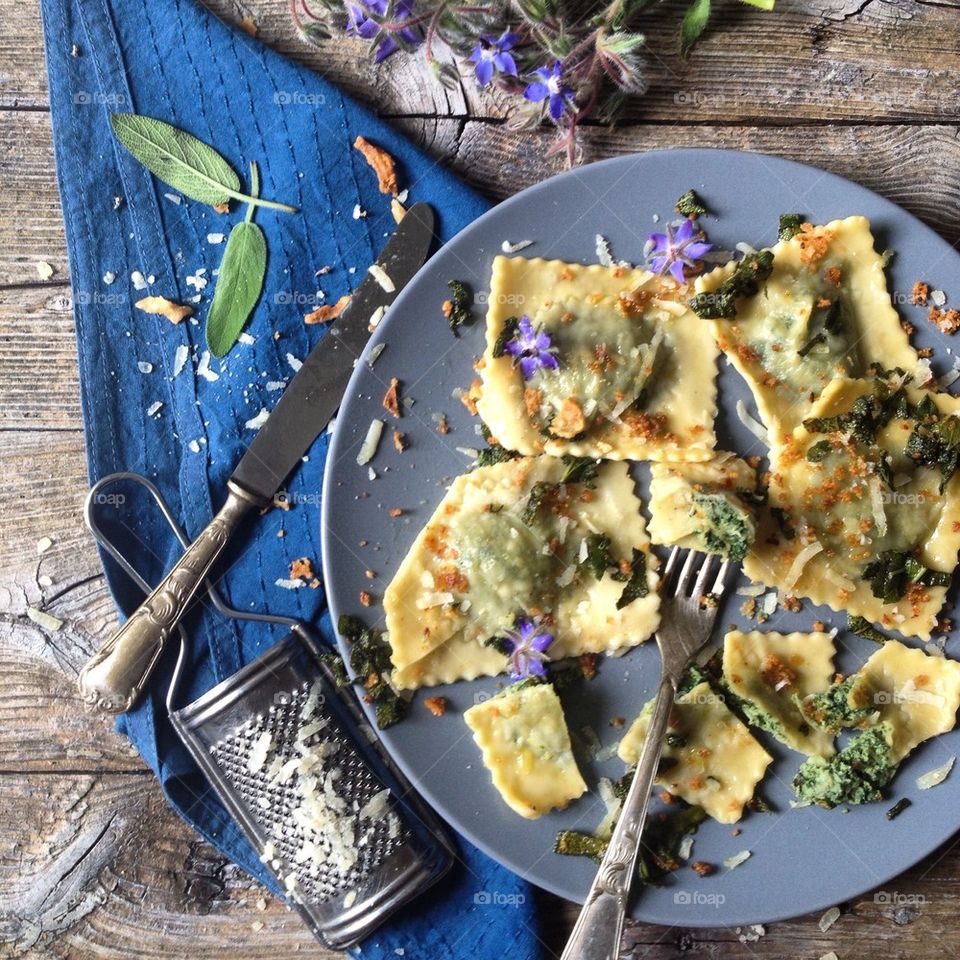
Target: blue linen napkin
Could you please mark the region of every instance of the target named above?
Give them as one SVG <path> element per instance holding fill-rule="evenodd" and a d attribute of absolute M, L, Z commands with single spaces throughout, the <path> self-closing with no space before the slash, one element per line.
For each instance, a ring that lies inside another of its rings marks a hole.
<path fill-rule="evenodd" d="M 304 324 L 300 316 L 321 302 L 333 302 L 358 282 L 393 228 L 387 198 L 378 192 L 375 176 L 351 145 L 358 133 L 383 146 L 397 159 L 402 186 L 438 211 L 441 239 L 448 239 L 489 205 L 412 144 L 314 73 L 297 67 L 187 0 L 42 0 L 56 160 L 71 271 L 90 480 L 123 469 L 145 474 L 157 484 L 192 538 L 206 525 L 223 496 L 224 482 L 254 433 L 244 425 L 276 402 L 280 388 L 324 331 Z M 199 295 L 196 316 L 204 319 L 224 246 L 219 240 L 244 213 L 218 214 L 159 183 L 115 143 L 108 114 L 129 111 L 164 119 L 215 146 L 247 182 L 248 161 L 260 163 L 263 196 L 299 207 L 299 215 L 257 211 L 270 251 L 264 294 L 243 340 L 221 361 L 204 362 L 203 323 L 169 321 L 134 309 L 133 302 L 150 293 L 183 303 Z M 478 959 L 499 957 L 506 942 L 517 960 L 542 953 L 528 885 L 463 841 L 454 878 L 419 899 L 362 946 L 363 956 L 386 957 L 414 947 L 434 960 L 465 954 Z M 328 642 L 334 638 L 321 589 L 278 587 L 295 557 L 320 557 L 318 500 L 327 441 L 323 435 L 288 484 L 290 511 L 272 510 L 239 540 L 221 590 L 234 607 L 285 614 L 313 622 Z M 142 704 L 118 723 L 153 769 L 174 809 L 223 853 L 270 887 L 273 883 L 231 819 L 210 792 L 168 723 L 163 700 L 172 667 L 168 656 Z M 188 702 L 247 663 L 277 639 L 261 626 L 248 628 L 202 608 L 190 624 L 192 651 L 180 702 Z M 140 557 L 142 575 L 154 583 L 180 552 L 157 513 L 126 504 L 123 552 Z M 107 560 L 107 578 L 121 612 L 128 615 L 142 599 L 134 586 Z M 356 203 L 368 214 L 354 217 Z"/>

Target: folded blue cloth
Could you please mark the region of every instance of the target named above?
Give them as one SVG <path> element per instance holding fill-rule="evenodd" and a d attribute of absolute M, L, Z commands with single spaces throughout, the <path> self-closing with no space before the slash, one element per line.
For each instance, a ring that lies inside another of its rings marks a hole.
<path fill-rule="evenodd" d="M 303 324 L 302 313 L 349 291 L 375 257 L 393 226 L 388 204 L 365 161 L 350 147 L 358 133 L 383 146 L 394 156 L 411 200 L 429 201 L 439 214 L 441 239 L 447 239 L 485 210 L 487 203 L 417 148 L 318 76 L 281 58 L 188 0 L 42 0 L 57 167 L 71 268 L 89 471 L 92 480 L 122 469 L 143 473 L 155 481 L 192 537 L 206 525 L 223 495 L 224 482 L 253 434 L 244 424 L 277 401 L 278 389 L 324 331 Z M 114 142 L 108 118 L 112 112 L 134 112 L 169 121 L 216 147 L 246 181 L 249 160 L 260 163 L 263 195 L 299 207 L 297 216 L 258 210 L 270 251 L 265 291 L 242 343 L 205 371 L 202 323 L 169 321 L 133 308 L 148 292 L 186 303 L 199 294 L 196 315 L 203 320 L 224 246 L 216 241 L 243 215 L 236 208 L 226 215 L 185 199 L 156 180 Z M 507 942 L 516 960 L 541 954 L 532 898 L 526 884 L 462 841 L 462 859 L 452 879 L 414 903 L 362 946 L 364 956 L 386 957 L 415 946 L 423 957 L 499 958 Z M 318 500 L 327 441 L 324 435 L 289 482 L 290 512 L 275 511 L 250 527 L 238 544 L 221 590 L 234 606 L 312 620 L 328 641 L 334 637 L 321 589 L 277 587 L 295 557 L 320 557 Z M 158 777 L 175 810 L 222 852 L 269 886 L 272 882 L 226 811 L 209 792 L 168 722 L 164 702 L 171 666 L 167 657 L 143 703 L 119 723 Z M 202 608 L 191 621 L 192 651 L 180 702 L 192 700 L 278 639 L 263 627 L 247 628 Z M 141 557 L 143 575 L 154 583 L 179 553 L 157 511 L 125 507 L 124 552 Z M 142 597 L 120 571 L 107 562 L 108 580 L 121 611 L 131 613 Z M 353 216 L 358 203 L 367 217 Z"/>

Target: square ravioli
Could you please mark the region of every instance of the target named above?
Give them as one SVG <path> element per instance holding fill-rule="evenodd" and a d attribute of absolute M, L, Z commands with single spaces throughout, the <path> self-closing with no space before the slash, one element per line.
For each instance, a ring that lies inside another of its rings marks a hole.
<path fill-rule="evenodd" d="M 554 809 L 562 809 L 585 792 L 587 788 L 573 756 L 569 734 L 559 698 L 550 683 L 527 681 L 509 686 L 491 699 L 475 705 L 464 713 L 464 719 L 482 752 L 483 764 L 491 773 L 493 785 L 510 808 L 527 819 L 535 819 Z"/>
<path fill-rule="evenodd" d="M 620 652 L 649 638 L 659 623 L 656 559 L 650 552 L 645 524 L 626 464 L 542 457 L 520 458 L 477 469 L 454 480 L 439 506 L 412 546 L 384 595 L 388 639 L 392 649 L 393 683 L 402 690 L 502 673 L 509 661 L 498 644 L 489 643 L 514 628 L 520 618 L 533 618 L 555 638 L 546 653 L 554 660 L 586 653 Z"/>
<path fill-rule="evenodd" d="M 757 478 L 755 469 L 732 453 L 718 452 L 713 460 L 701 462 L 675 463 L 654 463 L 651 467 L 649 534 L 653 543 L 663 545 L 675 545 L 722 555 L 738 562 L 742 560 L 754 538 L 755 530 L 753 504 L 757 494 Z"/>
<path fill-rule="evenodd" d="M 746 726 L 728 709 L 722 697 L 713 691 L 709 683 L 703 682 L 678 698 L 671 715 L 656 783 L 672 794 L 704 809 L 708 815 L 722 823 L 735 823 L 741 818 L 744 807 L 753 797 L 755 790 L 772 758 L 753 737 Z M 642 750 L 653 705 L 651 700 L 630 727 L 620 742 L 617 755 L 629 766 L 636 766 Z"/>
<path fill-rule="evenodd" d="M 766 731 L 790 748 L 804 754 L 828 757 L 834 754 L 833 738 L 827 733 L 812 726 L 800 708 L 800 701 L 809 696 L 826 691 L 833 681 L 835 648 L 831 634 L 820 632 L 783 634 L 771 631 L 745 632 L 734 630 L 725 635 L 722 660 L 724 683 L 741 701 L 742 711 L 750 723 Z"/>
<path fill-rule="evenodd" d="M 499 256 L 494 259 L 486 324 L 486 348 L 480 367 L 482 383 L 477 409 L 499 444 L 529 456 L 539 453 L 644 460 L 706 460 L 715 446 L 716 368 L 717 351 L 703 324 L 682 301 L 687 287 L 645 270 Z"/>
<path fill-rule="evenodd" d="M 753 547 L 744 562 L 744 572 L 753 579 L 911 636 L 928 640 L 942 607 L 960 546 L 960 478 L 948 470 L 952 431 L 960 408 L 960 399 L 916 388 L 896 373 L 865 380 L 837 380 L 825 389 L 802 426 L 773 446 L 770 457 L 769 505 Z"/>
<path fill-rule="evenodd" d="M 892 762 L 898 763 L 923 741 L 952 730 L 956 723 L 956 715 L 960 702 L 960 662 L 941 656 L 932 656 L 919 649 L 909 647 L 897 641 L 888 641 L 868 659 L 856 674 L 848 694 L 849 706 L 856 711 L 875 711 L 870 719 L 874 723 L 888 723 L 892 731 L 890 750 Z"/>
<path fill-rule="evenodd" d="M 921 383 L 929 379 L 929 369 L 910 345 L 888 291 L 883 258 L 875 251 L 869 221 L 861 216 L 853 216 L 821 226 L 805 225 L 792 239 L 780 241 L 772 249 L 772 271 L 754 295 L 735 299 L 735 316 L 715 319 L 712 324 L 718 344 L 748 384 L 754 396 L 761 419 L 770 431 L 792 430 L 808 415 L 809 407 L 833 379 L 862 377 L 872 362 L 903 369 Z M 733 262 L 696 280 L 696 287 L 707 317 L 711 306 L 738 269 Z"/>

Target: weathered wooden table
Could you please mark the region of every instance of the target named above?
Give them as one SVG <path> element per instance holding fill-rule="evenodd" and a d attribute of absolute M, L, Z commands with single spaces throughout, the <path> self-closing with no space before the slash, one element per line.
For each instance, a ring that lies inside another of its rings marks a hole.
<path fill-rule="evenodd" d="M 115 615 L 80 515 L 86 484 L 66 253 L 55 184 L 40 25 L 35 0 L 0 0 L 0 164 L 5 186 L 0 203 L 0 507 L 4 543 L 0 564 L 0 956 L 69 957 L 257 958 L 287 955 L 329 957 L 289 912 L 197 838 L 165 807 L 155 780 L 108 722 L 86 713 L 73 684 L 79 666 L 111 630 Z M 960 0 L 781 0 L 772 16 L 730 2 L 687 64 L 676 53 L 677 4 L 648 30 L 651 90 L 616 131 L 594 126 L 584 131 L 585 160 L 665 146 L 723 145 L 778 154 L 820 165 L 861 182 L 918 214 L 952 242 L 960 241 Z M 321 54 L 297 41 L 281 0 L 212 0 L 217 13 L 230 20 L 252 17 L 264 42 L 321 71 L 391 118 L 432 153 L 494 199 L 504 197 L 555 172 L 542 156 L 550 131 L 511 132 L 506 122 L 510 104 L 467 83 L 453 92 L 443 89 L 414 64 L 395 57 L 374 74 L 357 40 L 331 40 Z M 960 848 L 952 842 L 879 893 L 842 905 L 843 916 L 824 934 L 813 916 L 774 925 L 756 942 L 741 943 L 737 931 L 631 927 L 626 951 L 636 957 L 665 958 L 679 955 L 817 958 L 833 949 L 842 960 L 960 956 Z M 574 906 L 541 896 L 552 948 L 558 949 L 576 913 Z M 65 624 L 54 632 L 29 619 L 28 607 L 47 609 Z M 53 277 L 38 280 L 38 260 L 54 265 Z M 52 538 L 54 547 L 38 556 L 37 541 Z"/>

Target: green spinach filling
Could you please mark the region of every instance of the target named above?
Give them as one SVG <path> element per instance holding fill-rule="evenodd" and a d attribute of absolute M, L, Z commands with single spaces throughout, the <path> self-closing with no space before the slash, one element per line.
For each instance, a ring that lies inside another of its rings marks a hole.
<path fill-rule="evenodd" d="M 891 757 L 892 727 L 887 721 L 860 733 L 843 749 L 831 758 L 811 757 L 802 764 L 793 781 L 793 787 L 801 801 L 831 808 L 844 804 L 862 804 L 882 799 L 884 787 L 892 780 L 898 766 Z"/>

